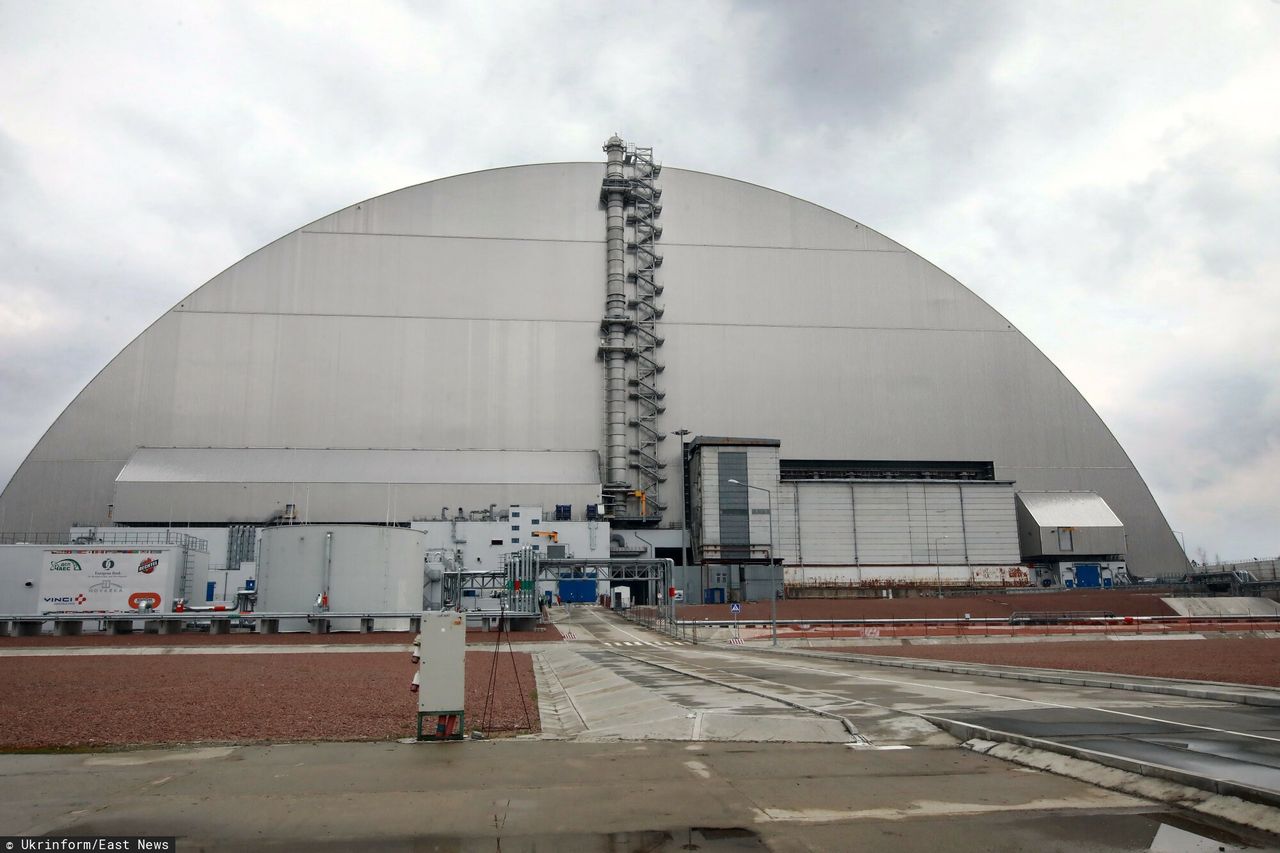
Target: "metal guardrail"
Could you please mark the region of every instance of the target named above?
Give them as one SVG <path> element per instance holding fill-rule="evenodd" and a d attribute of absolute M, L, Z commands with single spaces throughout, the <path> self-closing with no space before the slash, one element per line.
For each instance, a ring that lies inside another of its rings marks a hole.
<path fill-rule="evenodd" d="M 930 617 L 926 618 L 779 618 L 778 626 L 817 625 L 872 626 L 917 625 L 1010 625 L 1010 617 Z M 1244 622 L 1280 622 L 1280 614 L 1265 615 L 1251 614 L 1247 615 L 1149 616 L 1097 616 L 1079 619 L 1079 624 L 1130 624 L 1135 622 L 1148 623 L 1206 623 L 1239 621 Z M 770 618 L 676 620 L 675 624 L 702 627 L 758 627 L 772 624 Z"/>
<path fill-rule="evenodd" d="M 71 547 L 123 546 L 128 545 L 178 545 L 193 551 L 208 553 L 207 540 L 176 531 L 134 531 L 126 529 L 103 529 L 90 534 L 72 535 L 67 533 L 31 532 L 0 533 L 0 545 L 45 545 Z"/>
<path fill-rule="evenodd" d="M 419 618 L 423 611 L 322 612 L 316 611 L 294 612 L 268 612 L 258 611 L 243 613 L 233 610 L 205 610 L 177 613 L 160 611 L 144 613 L 106 612 L 32 614 L 0 614 L 0 622 L 37 621 L 120 621 L 124 620 L 141 621 L 166 620 L 205 621 L 211 618 L 229 618 L 249 620 L 274 619 L 306 619 Z M 482 611 L 463 611 L 468 614 L 482 614 Z M 483 615 L 490 615 L 484 610 Z"/>

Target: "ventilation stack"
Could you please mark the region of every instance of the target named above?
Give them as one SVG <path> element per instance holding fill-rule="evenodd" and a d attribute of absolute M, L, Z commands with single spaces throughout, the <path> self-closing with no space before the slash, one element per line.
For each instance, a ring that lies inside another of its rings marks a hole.
<path fill-rule="evenodd" d="M 628 145 L 615 135 L 606 142 L 607 166 L 600 196 L 607 209 L 606 232 L 607 273 L 605 310 L 600 351 L 605 368 L 605 473 L 603 490 L 607 517 L 616 524 L 656 525 L 661 519 L 665 506 L 660 498 L 660 485 L 665 479 L 658 449 L 665 435 L 658 422 L 665 409 L 659 378 L 665 367 L 658 354 L 663 341 L 658 328 L 663 311 L 657 300 L 663 291 L 656 274 L 663 261 L 657 245 L 663 231 L 657 220 L 661 213 L 661 190 L 656 183 L 662 167 L 654 161 L 652 149 Z M 631 270 L 627 270 L 627 253 L 632 257 Z"/>

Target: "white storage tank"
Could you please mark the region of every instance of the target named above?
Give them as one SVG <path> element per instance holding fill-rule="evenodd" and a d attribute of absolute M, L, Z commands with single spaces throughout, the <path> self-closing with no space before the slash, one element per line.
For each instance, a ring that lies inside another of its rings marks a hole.
<path fill-rule="evenodd" d="M 289 525 L 263 529 L 258 564 L 258 612 L 317 612 L 317 599 L 326 597 L 328 611 L 336 613 L 417 612 L 423 609 L 426 537 L 420 530 L 374 525 Z M 409 630 L 409 618 L 374 620 L 374 630 Z M 330 630 L 360 630 L 358 618 L 332 620 Z M 302 620 L 282 620 L 281 630 L 307 630 L 308 624 Z"/>

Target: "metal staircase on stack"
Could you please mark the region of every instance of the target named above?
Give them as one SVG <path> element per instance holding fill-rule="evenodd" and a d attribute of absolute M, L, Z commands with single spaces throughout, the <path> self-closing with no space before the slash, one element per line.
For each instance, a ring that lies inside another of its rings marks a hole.
<path fill-rule="evenodd" d="M 627 163 L 632 169 L 627 221 L 634 231 L 627 247 L 634 259 L 634 269 L 628 273 L 628 280 L 634 283 L 634 295 L 627 301 L 634 318 L 632 329 L 634 337 L 634 374 L 628 381 L 630 399 L 635 401 L 635 417 L 629 420 L 629 425 L 635 428 L 631 465 L 637 473 L 637 490 L 645 492 L 645 514 L 661 517 L 664 506 L 659 497 L 659 485 L 665 481 L 659 456 L 659 445 L 665 436 L 658 424 L 660 415 L 665 411 L 664 393 L 659 386 L 659 377 L 665 368 L 659 357 L 659 349 L 664 344 L 657 325 L 664 311 L 656 302 L 663 289 L 656 276 L 663 259 L 657 250 L 663 227 L 657 221 L 661 213 L 661 189 L 655 185 L 662 166 L 654 162 L 652 148 L 632 147 L 627 150 Z"/>

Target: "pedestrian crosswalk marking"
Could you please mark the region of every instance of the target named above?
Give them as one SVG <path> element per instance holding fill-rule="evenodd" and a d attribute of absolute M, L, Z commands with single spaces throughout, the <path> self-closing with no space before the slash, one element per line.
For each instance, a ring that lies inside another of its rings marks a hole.
<path fill-rule="evenodd" d="M 687 646 L 692 644 L 681 641 L 603 641 L 602 645 L 613 647 L 649 646 L 654 647 Z"/>

